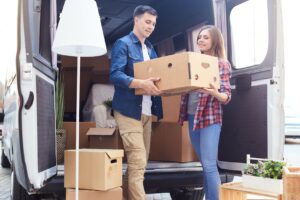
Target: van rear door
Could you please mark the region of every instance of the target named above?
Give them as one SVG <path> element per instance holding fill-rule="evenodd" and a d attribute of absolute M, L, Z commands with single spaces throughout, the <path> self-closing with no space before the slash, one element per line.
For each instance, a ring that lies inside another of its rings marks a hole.
<path fill-rule="evenodd" d="M 221 169 L 242 170 L 246 161 L 246 155 L 249 154 L 253 157 L 276 159 L 283 159 L 284 128 L 283 93 L 284 95 L 283 58 L 283 42 L 280 0 L 228 0 L 217 5 L 216 23 L 222 30 L 227 39 L 227 43 L 229 58 L 232 64 L 232 99 L 230 103 L 224 107 L 224 118 L 219 147 L 218 163 Z M 226 1 L 226 10 L 224 7 Z"/>
<path fill-rule="evenodd" d="M 14 130 L 12 135 L 13 151 L 13 168 L 15 177 L 20 185 L 29 192 L 35 192 L 45 185 L 48 179 L 52 177 L 57 173 L 56 156 L 55 119 L 54 93 L 55 71 L 52 66 L 51 39 L 51 17 L 56 15 L 55 1 L 45 1 L 25 0 L 19 1 L 18 34 L 17 65 L 16 79 L 17 77 L 17 88 L 19 96 L 18 115 L 18 129 Z"/>

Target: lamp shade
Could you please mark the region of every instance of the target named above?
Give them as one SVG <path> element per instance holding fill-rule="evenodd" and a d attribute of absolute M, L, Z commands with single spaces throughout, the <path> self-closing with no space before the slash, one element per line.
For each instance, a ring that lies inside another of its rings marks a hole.
<path fill-rule="evenodd" d="M 52 51 L 59 54 L 64 55 L 70 56 L 91 57 L 97 56 L 104 55 L 107 51 L 102 29 L 99 12 L 95 0 L 66 0 L 62 11 L 52 47 Z"/>

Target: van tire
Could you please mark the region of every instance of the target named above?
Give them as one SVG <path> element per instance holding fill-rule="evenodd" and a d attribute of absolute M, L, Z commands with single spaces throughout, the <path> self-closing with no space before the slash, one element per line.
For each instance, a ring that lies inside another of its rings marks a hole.
<path fill-rule="evenodd" d="M 37 200 L 39 199 L 35 196 L 37 195 L 29 195 L 25 189 L 19 184 L 17 179 L 15 173 L 13 173 L 12 194 L 11 192 L 12 196 L 12 198 L 10 199 L 15 200 Z"/>
<path fill-rule="evenodd" d="M 1 166 L 4 168 L 10 168 L 10 163 L 7 157 L 5 156 L 4 151 L 5 150 L 2 150 L 1 161 Z"/>

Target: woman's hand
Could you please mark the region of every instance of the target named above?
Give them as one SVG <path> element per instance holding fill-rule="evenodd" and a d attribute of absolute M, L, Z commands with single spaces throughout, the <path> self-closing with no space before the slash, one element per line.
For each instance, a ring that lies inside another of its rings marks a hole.
<path fill-rule="evenodd" d="M 220 93 L 216 87 L 212 84 L 208 84 L 210 85 L 210 88 L 202 88 L 196 91 L 198 91 L 213 96 L 221 102 L 223 103 L 227 101 L 228 99 L 228 95 L 224 93 Z"/>
<path fill-rule="evenodd" d="M 196 91 L 198 91 L 202 93 L 208 94 L 214 96 L 216 96 L 219 92 L 217 88 L 212 84 L 211 83 L 209 84 L 210 88 L 202 88 Z"/>

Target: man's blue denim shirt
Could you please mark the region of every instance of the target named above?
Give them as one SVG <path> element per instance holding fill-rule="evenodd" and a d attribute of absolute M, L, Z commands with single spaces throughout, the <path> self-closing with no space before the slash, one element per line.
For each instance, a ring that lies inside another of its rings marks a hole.
<path fill-rule="evenodd" d="M 113 99 L 112 104 L 113 109 L 128 117 L 130 117 L 139 120 L 141 119 L 142 105 L 142 95 L 135 95 L 135 89 L 129 87 L 130 84 L 134 77 L 134 73 L 133 64 L 136 62 L 140 62 L 144 61 L 143 56 L 141 44 L 138 39 L 132 31 L 131 33 L 117 40 L 114 45 L 112 49 L 111 55 L 110 78 L 111 82 L 114 84 L 115 90 Z M 151 96 L 152 102 L 152 114 L 157 116 L 159 120 L 163 117 L 161 97 L 157 96 Z M 156 58 L 157 56 L 153 47 L 150 42 L 146 39 L 145 43 L 148 49 L 150 59 Z"/>

